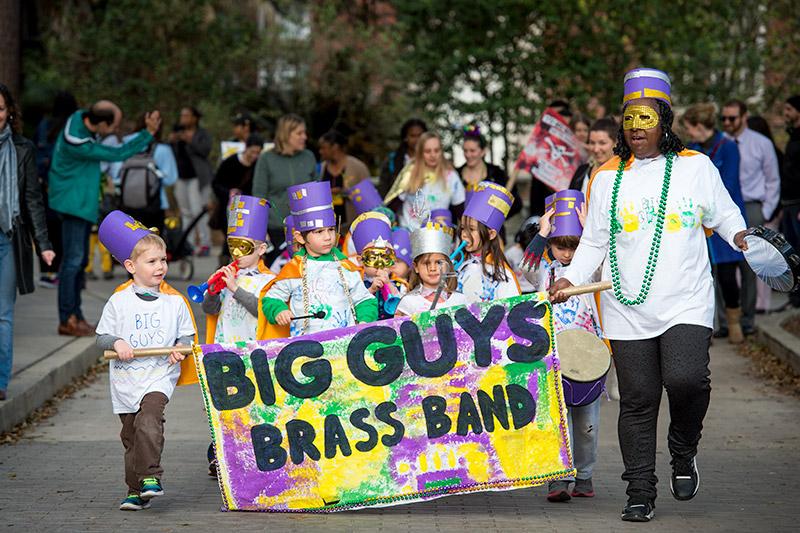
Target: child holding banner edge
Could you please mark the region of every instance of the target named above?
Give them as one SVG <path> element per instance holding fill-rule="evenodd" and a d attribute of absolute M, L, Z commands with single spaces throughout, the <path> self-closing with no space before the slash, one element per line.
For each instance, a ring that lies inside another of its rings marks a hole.
<path fill-rule="evenodd" d="M 168 356 L 134 359 L 132 348 L 190 345 L 196 340 L 196 327 L 188 301 L 163 280 L 168 268 L 166 260 L 166 246 L 163 240 L 140 223 L 121 211 L 113 211 L 103 220 L 98 232 L 100 241 L 134 278 L 118 287 L 105 306 L 97 330 L 97 346 L 104 350 L 114 349 L 120 358 L 109 362 L 110 384 L 113 412 L 119 416 L 123 426 L 120 436 L 125 449 L 125 479 L 129 493 L 120 505 L 120 510 L 141 510 L 149 507 L 151 498 L 163 495 L 161 458 L 164 442 L 164 410 L 177 384 L 197 383 L 194 360 L 174 351 Z M 175 364 L 185 360 L 181 366 Z"/>
<path fill-rule="evenodd" d="M 582 192 L 574 190 L 565 190 L 548 197 L 545 201 L 545 214 L 540 218 L 538 231 L 529 249 L 534 250 L 538 290 L 548 290 L 554 279 L 560 277 L 569 265 L 580 240 L 586 209 Z M 574 462 L 577 472 L 575 477 L 549 482 L 547 500 L 553 502 L 563 502 L 575 497 L 591 497 L 595 496 L 592 480 L 593 469 L 596 461 L 599 438 L 600 404 L 602 395 L 587 405 L 567 405 L 567 416 Z M 563 303 L 553 305 L 554 334 L 571 329 L 582 329 L 602 338 L 600 325 L 592 298 L 586 295 L 581 295 Z M 571 493 L 567 490 L 574 480 L 574 487 Z"/>
<path fill-rule="evenodd" d="M 294 225 L 294 241 L 301 246 L 299 250 L 262 292 L 261 311 L 259 318 L 259 339 L 305 335 L 314 332 L 351 326 L 357 323 L 372 322 L 378 319 L 377 301 L 364 285 L 359 268 L 351 262 L 336 247 L 336 223 L 329 182 L 308 182 L 288 188 L 289 205 Z M 268 328 L 277 325 L 281 328 Z"/>
<path fill-rule="evenodd" d="M 472 303 L 496 300 L 521 295 L 521 289 L 514 273 L 506 260 L 499 235 L 514 199 L 510 192 L 503 187 L 492 182 L 484 181 L 477 185 L 475 191 L 471 195 L 460 224 L 460 233 L 462 240 L 466 242 L 465 251 L 467 258 L 458 269 L 458 290 Z"/>
<path fill-rule="evenodd" d="M 257 336 L 259 295 L 268 282 L 276 276 L 263 263 L 262 257 L 267 251 L 267 222 L 269 218 L 269 204 L 266 199 L 244 195 L 236 195 L 230 201 L 227 216 L 227 242 L 230 254 L 235 260 L 238 273 L 233 264 L 222 267 L 214 274 L 222 273 L 226 287 L 216 294 L 205 292 L 202 308 L 207 317 L 206 344 L 244 342 L 255 340 Z M 212 443 L 208 447 L 209 476 L 217 477 L 217 466 Z"/>

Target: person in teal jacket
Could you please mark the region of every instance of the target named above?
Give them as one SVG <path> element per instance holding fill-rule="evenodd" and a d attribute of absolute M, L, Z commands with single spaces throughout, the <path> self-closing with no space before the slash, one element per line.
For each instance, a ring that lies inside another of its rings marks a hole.
<path fill-rule="evenodd" d="M 107 146 L 100 143 L 99 139 L 114 132 L 121 121 L 122 111 L 112 102 L 104 100 L 95 103 L 87 110 L 80 109 L 70 116 L 56 141 L 49 176 L 49 202 L 51 207 L 60 217 L 63 242 L 63 257 L 59 273 L 58 301 L 59 311 L 59 322 L 58 333 L 63 335 L 84 336 L 94 335 L 94 328 L 87 323 L 81 310 L 81 291 L 83 284 L 83 274 L 88 258 L 88 241 L 92 225 L 98 222 L 99 198 L 101 179 L 100 162 L 105 161 L 122 161 L 143 150 L 151 141 L 161 122 L 158 110 L 147 114 L 146 129 L 139 132 L 130 142 L 118 147 Z"/>

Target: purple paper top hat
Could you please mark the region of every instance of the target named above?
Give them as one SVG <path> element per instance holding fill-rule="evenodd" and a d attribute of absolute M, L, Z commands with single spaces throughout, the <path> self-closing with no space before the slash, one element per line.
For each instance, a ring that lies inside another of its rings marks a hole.
<path fill-rule="evenodd" d="M 289 208 L 297 231 L 305 232 L 317 229 L 336 226 L 336 218 L 333 208 L 333 202 L 329 181 L 318 182 L 314 181 L 295 185 L 288 188 Z"/>
<path fill-rule="evenodd" d="M 350 231 L 357 254 L 362 254 L 363 250 L 371 243 L 381 240 L 387 246 L 391 246 L 392 233 L 390 220 L 384 215 L 377 212 L 372 211 L 360 214 L 352 223 Z"/>
<path fill-rule="evenodd" d="M 412 256 L 411 235 L 407 228 L 397 227 L 392 231 L 392 244 L 394 248 L 396 259 L 404 261 L 410 268 L 413 260 Z"/>
<path fill-rule="evenodd" d="M 664 72 L 659 70 L 648 68 L 639 68 L 629 71 L 624 78 L 624 89 L 623 106 L 629 101 L 636 98 L 655 98 L 663 101 L 671 106 L 671 82 L 669 76 Z"/>
<path fill-rule="evenodd" d="M 269 215 L 269 202 L 265 199 L 257 197 L 244 195 L 236 195 L 231 200 L 228 209 L 228 220 L 227 237 L 235 237 L 248 238 L 257 241 L 268 241 L 267 230 Z"/>
<path fill-rule="evenodd" d="M 295 228 L 294 226 L 293 215 L 289 215 L 284 219 L 285 235 L 285 239 L 287 248 L 291 248 L 293 244 L 293 232 Z"/>
<path fill-rule="evenodd" d="M 444 209 L 432 209 L 430 213 L 430 221 L 433 222 L 453 227 L 452 212 L 448 209 Z"/>
<path fill-rule="evenodd" d="M 485 181 L 480 184 L 471 197 L 464 211 L 464 215 L 471 217 L 484 224 L 491 229 L 499 232 L 502 227 L 514 201 L 512 194 L 505 188 L 493 182 Z"/>
<path fill-rule="evenodd" d="M 566 189 L 549 196 L 545 199 L 545 211 L 555 207 L 555 213 L 551 219 L 552 230 L 548 238 L 563 236 L 581 236 L 583 229 L 578 216 L 578 209 L 584 202 L 584 196 L 582 192 L 577 190 Z"/>
<path fill-rule="evenodd" d="M 383 200 L 379 193 L 369 178 L 366 178 L 346 191 L 348 196 L 352 202 L 357 215 L 367 212 L 379 206 L 383 205 Z"/>
<path fill-rule="evenodd" d="M 98 237 L 100 241 L 109 251 L 114 258 L 121 263 L 130 258 L 132 251 L 139 240 L 153 232 L 138 221 L 121 211 L 115 210 L 108 214 L 101 223 L 98 229 Z"/>

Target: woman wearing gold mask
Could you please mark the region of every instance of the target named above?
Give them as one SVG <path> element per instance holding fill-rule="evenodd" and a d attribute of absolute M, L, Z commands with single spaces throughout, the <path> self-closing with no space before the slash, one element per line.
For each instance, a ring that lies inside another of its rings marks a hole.
<path fill-rule="evenodd" d="M 673 119 L 669 76 L 655 69 L 635 69 L 626 74 L 624 83 L 623 124 L 619 131 L 613 157 L 593 175 L 588 192 L 588 216 L 581 240 L 568 271 L 549 289 L 554 302 L 564 301 L 563 288 L 584 283 L 601 264 L 604 278 L 613 281 L 613 291 L 603 293 L 599 302 L 605 336 L 610 340 L 619 379 L 620 407 L 618 427 L 629 500 L 620 517 L 627 521 L 649 521 L 653 516 L 656 487 L 655 465 L 658 410 L 663 387 L 668 393 L 671 422 L 667 441 L 672 458 L 671 492 L 678 501 L 692 499 L 700 486 L 695 457 L 710 396 L 709 348 L 714 314 L 714 297 L 704 227 L 715 231 L 732 247 L 744 248 L 745 221 L 725 188 L 713 163 L 703 154 L 687 150 L 671 129 Z"/>

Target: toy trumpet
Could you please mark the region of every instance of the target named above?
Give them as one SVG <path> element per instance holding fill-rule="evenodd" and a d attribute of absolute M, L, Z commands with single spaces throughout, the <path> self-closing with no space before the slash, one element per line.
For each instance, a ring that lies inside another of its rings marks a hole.
<path fill-rule="evenodd" d="M 465 249 L 468 243 L 465 239 L 459 245 L 450 256 L 451 261 L 452 261 L 454 266 L 454 270 L 458 270 L 463 263 L 466 258 Z"/>
<path fill-rule="evenodd" d="M 190 299 L 196 303 L 202 303 L 204 300 L 204 295 L 206 292 L 211 295 L 219 294 L 226 285 L 224 279 L 224 271 L 219 271 L 214 274 L 204 283 L 200 285 L 195 285 L 189 286 L 187 291 Z M 234 260 L 229 266 L 233 268 L 235 273 L 239 272 L 238 260 Z"/>
<path fill-rule="evenodd" d="M 381 295 L 383 299 L 384 303 L 384 309 L 386 313 L 393 316 L 400 302 L 401 298 L 395 295 L 390 292 L 389 284 L 392 281 L 390 281 L 381 287 Z"/>

